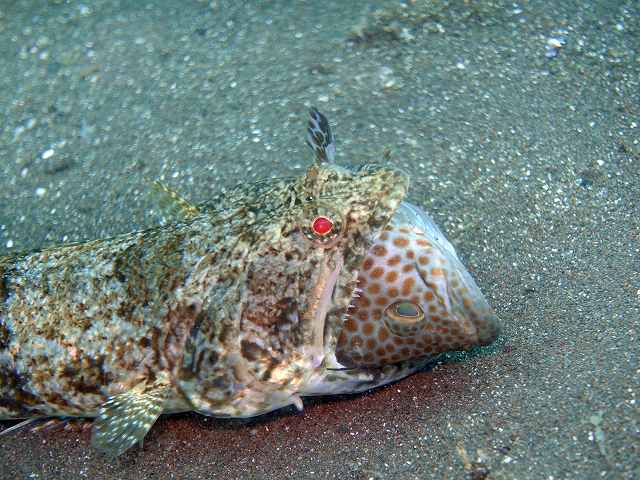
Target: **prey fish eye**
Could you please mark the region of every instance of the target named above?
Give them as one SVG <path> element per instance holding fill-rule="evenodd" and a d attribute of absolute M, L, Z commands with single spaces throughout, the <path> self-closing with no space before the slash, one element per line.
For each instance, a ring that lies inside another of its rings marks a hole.
<path fill-rule="evenodd" d="M 389 306 L 385 311 L 387 315 L 395 320 L 410 323 L 415 323 L 424 319 L 424 313 L 420 306 L 407 301 L 401 301 Z"/>
<path fill-rule="evenodd" d="M 1 436 L 33 421 L 93 417 L 91 444 L 114 458 L 141 441 L 160 415 L 190 411 L 213 417 L 252 417 L 291 405 L 303 409 L 303 396 L 359 392 L 404 378 L 441 353 L 491 343 L 499 333 L 498 320 L 453 248 L 425 212 L 405 201 L 410 177 L 395 168 L 369 163 L 366 168 L 350 169 L 336 164 L 334 139 L 328 119 L 314 108 L 310 111 L 306 140 L 315 157 L 303 175 L 240 185 L 201 204 L 193 204 L 160 182 L 154 185 L 173 207 L 169 223 L 104 239 L 58 246 L 0 257 L 0 420 L 25 420 L 1 432 Z"/>
<path fill-rule="evenodd" d="M 403 337 L 408 337 L 416 334 L 418 330 L 418 324 L 423 321 L 425 317 L 421 306 L 408 301 L 400 301 L 388 306 L 384 312 L 385 317 L 384 322 L 389 331 L 396 335 Z"/>

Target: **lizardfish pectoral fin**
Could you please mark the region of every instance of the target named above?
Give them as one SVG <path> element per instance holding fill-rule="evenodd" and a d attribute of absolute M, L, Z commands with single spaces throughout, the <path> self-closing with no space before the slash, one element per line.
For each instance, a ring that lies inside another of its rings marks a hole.
<path fill-rule="evenodd" d="M 99 407 L 98 415 L 94 422 L 92 429 L 92 444 L 95 448 L 112 457 L 117 457 L 137 443 L 142 441 L 163 410 L 171 385 L 166 375 L 161 375 L 152 383 L 143 382 L 129 391 L 111 397 Z"/>

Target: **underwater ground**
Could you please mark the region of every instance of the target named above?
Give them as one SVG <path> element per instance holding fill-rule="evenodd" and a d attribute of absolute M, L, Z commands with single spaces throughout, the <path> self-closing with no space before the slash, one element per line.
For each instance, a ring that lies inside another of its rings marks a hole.
<path fill-rule="evenodd" d="M 83 478 L 194 478 L 487 479 L 640 479 L 640 204 L 640 4 L 636 1 L 289 1 L 0 1 L 0 254 L 62 242 L 104 237 L 155 224 L 161 220 L 149 183 L 158 178 L 197 202 L 232 184 L 275 175 L 301 174 L 312 158 L 303 140 L 308 106 L 315 105 L 330 118 L 337 136 L 339 162 L 349 166 L 379 158 L 389 148 L 392 161 L 414 178 L 409 200 L 426 208 L 443 227 L 503 321 L 504 335 L 495 347 L 474 355 L 457 357 L 391 386 L 358 396 L 306 401 L 304 413 L 286 410 L 250 421 L 224 421 L 188 414 L 160 418 L 141 447 L 113 462 L 90 449 L 88 433 L 20 433 L 0 438 L 0 479 Z"/>

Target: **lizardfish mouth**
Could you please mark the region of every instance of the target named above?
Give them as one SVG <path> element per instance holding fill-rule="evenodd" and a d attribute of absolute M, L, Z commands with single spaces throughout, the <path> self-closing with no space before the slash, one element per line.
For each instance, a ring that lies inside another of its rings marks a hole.
<path fill-rule="evenodd" d="M 369 368 L 437 355 L 449 351 L 468 350 L 473 347 L 493 343 L 500 331 L 498 319 L 472 277 L 458 257 L 455 249 L 426 212 L 407 202 L 402 202 L 380 235 L 374 239 L 357 273 L 356 286 L 351 293 L 350 303 L 343 316 L 336 344 L 336 360 L 344 366 Z"/>

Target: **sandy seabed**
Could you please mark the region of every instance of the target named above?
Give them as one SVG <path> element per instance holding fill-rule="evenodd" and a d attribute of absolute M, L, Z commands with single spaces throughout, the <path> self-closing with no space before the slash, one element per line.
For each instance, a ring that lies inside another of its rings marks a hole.
<path fill-rule="evenodd" d="M 388 387 L 361 395 L 306 401 L 303 414 L 289 409 L 248 421 L 222 421 L 189 414 L 160 418 L 142 446 L 113 462 L 90 449 L 88 433 L 22 433 L 0 438 L 0 479 L 212 478 L 468 479 L 640 479 L 640 339 L 640 207 L 640 8 L 636 1 L 412 2 L 327 2 L 71 1 L 2 1 L 0 11 L 0 254 L 62 242 L 104 237 L 154 224 L 161 220 L 148 184 L 158 178 L 197 202 L 232 184 L 271 176 L 300 174 L 312 158 L 303 142 L 307 108 L 315 104 L 330 118 L 337 135 L 339 163 L 354 165 L 381 158 L 383 150 L 414 179 L 409 199 L 428 210 L 449 236 L 501 318 L 505 332 L 496 346 L 482 353 L 454 359 Z"/>

